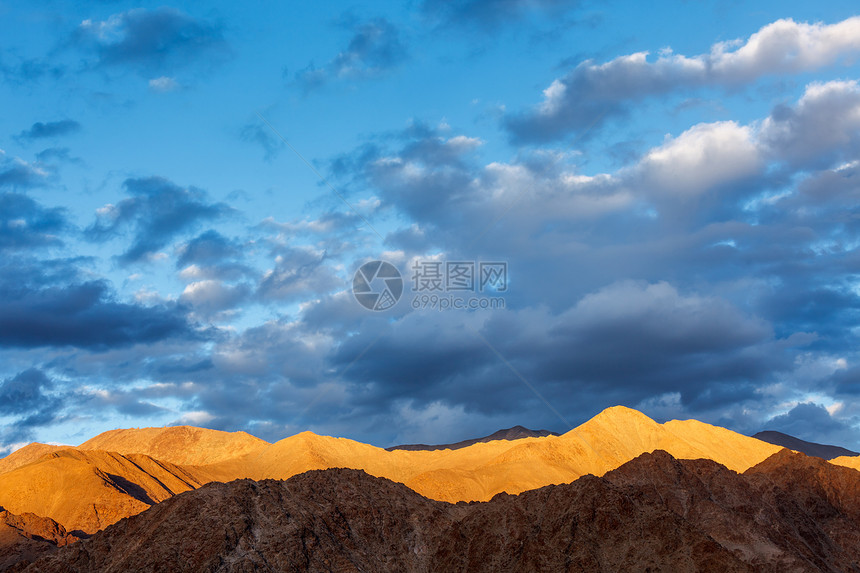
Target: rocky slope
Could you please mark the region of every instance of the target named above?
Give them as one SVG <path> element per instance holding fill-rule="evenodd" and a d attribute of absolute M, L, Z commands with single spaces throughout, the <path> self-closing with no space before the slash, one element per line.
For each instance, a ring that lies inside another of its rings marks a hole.
<path fill-rule="evenodd" d="M 710 460 L 677 460 L 664 451 L 644 454 L 601 477 L 585 476 L 570 484 L 550 486 L 516 495 L 501 494 L 486 503 L 450 504 L 426 499 L 402 485 L 355 470 L 337 469 L 309 472 L 284 481 L 214 483 L 170 499 L 134 517 L 123 520 L 83 542 L 70 545 L 30 566 L 27 571 L 61 572 L 156 571 L 684 571 L 859 571 L 860 472 L 784 450 L 740 475 Z"/>
<path fill-rule="evenodd" d="M 43 556 L 53 552 L 58 548 L 79 540 L 77 536 L 67 533 L 63 527 L 52 520 L 31 514 L 16 515 L 0 508 L 0 571 L 5 571 L 14 568 L 22 568 L 30 562 L 34 561 Z"/>
<path fill-rule="evenodd" d="M 91 534 L 127 516 L 137 514 L 151 506 L 176 494 L 201 486 L 205 482 L 183 468 L 142 455 L 123 456 L 114 452 L 87 451 L 68 448 L 49 452 L 36 461 L 0 475 L 0 505 L 16 514 L 31 513 L 53 519 L 69 531 Z"/>

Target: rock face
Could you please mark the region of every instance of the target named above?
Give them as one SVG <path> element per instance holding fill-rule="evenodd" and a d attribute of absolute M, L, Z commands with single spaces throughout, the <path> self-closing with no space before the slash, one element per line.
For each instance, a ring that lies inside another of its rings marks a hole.
<path fill-rule="evenodd" d="M 0 508 L 0 571 L 4 571 L 22 568 L 31 562 L 54 551 L 58 548 L 79 540 L 79 537 L 70 534 L 60 525 L 50 519 L 30 514 L 16 515 Z"/>
<path fill-rule="evenodd" d="M 752 437 L 768 443 L 804 453 L 809 456 L 814 456 L 829 460 L 844 456 L 852 457 L 860 455 L 859 453 L 839 446 L 829 445 L 805 441 L 790 435 L 775 431 L 764 431 L 754 434 Z"/>
<path fill-rule="evenodd" d="M 407 444 L 388 447 L 386 450 L 429 451 L 450 449 L 453 450 L 470 446 L 475 444 L 501 440 L 511 441 L 526 438 L 531 438 L 551 436 L 558 436 L 558 433 L 547 430 L 532 430 L 518 425 L 511 428 L 499 430 L 490 435 L 480 438 L 469 439 L 454 443 L 437 445 L 415 444 Z"/>
<path fill-rule="evenodd" d="M 451 504 L 429 500 L 402 485 L 355 470 L 335 469 L 308 472 L 284 481 L 266 480 L 213 483 L 167 500 L 134 517 L 124 519 L 87 540 L 64 548 L 29 566 L 27 572 L 192 571 L 648 571 L 773 571 L 860 571 L 860 472 L 784 450 L 740 475 L 710 460 L 677 460 L 664 451 L 642 455 L 601 477 L 585 476 L 569 484 L 549 486 L 517 495 L 500 494 L 488 502 Z"/>

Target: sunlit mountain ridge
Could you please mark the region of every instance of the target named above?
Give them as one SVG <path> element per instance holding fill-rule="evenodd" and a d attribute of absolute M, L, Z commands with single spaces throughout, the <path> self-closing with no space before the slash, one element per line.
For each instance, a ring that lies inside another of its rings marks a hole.
<path fill-rule="evenodd" d="M 28 512 L 53 519 L 70 531 L 93 532 L 173 496 L 212 481 L 224 482 L 242 478 L 260 479 L 284 479 L 310 470 L 340 467 L 363 470 L 372 475 L 400 482 L 428 498 L 443 501 L 486 501 L 501 492 L 514 494 L 552 484 L 569 483 L 586 474 L 601 476 L 644 453 L 662 449 L 678 459 L 709 459 L 741 473 L 779 451 L 780 447 L 696 420 L 672 421 L 661 424 L 634 409 L 618 406 L 606 410 L 563 435 L 482 442 L 454 450 L 392 451 L 348 439 L 319 435 L 306 431 L 271 444 L 243 432 L 224 432 L 188 426 L 116 430 L 103 433 L 74 448 L 32 443 L 0 461 L 0 505 L 17 514 Z M 849 458 L 835 463 L 859 468 L 860 462 Z"/>

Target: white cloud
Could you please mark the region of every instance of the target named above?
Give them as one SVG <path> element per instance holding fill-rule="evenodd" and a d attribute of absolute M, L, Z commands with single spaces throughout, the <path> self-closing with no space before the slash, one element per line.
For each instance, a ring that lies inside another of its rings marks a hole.
<path fill-rule="evenodd" d="M 180 87 L 178 83 L 174 78 L 165 76 L 150 79 L 148 83 L 150 89 L 156 92 L 161 92 L 161 93 L 173 91 Z"/>
<path fill-rule="evenodd" d="M 762 158 L 754 140 L 754 134 L 750 127 L 737 125 L 733 120 L 695 126 L 647 153 L 640 165 L 644 178 L 657 193 L 672 193 L 682 195 L 697 195 L 715 187 L 744 178 L 759 172 L 762 166 Z"/>
<path fill-rule="evenodd" d="M 191 411 L 185 413 L 174 423 L 178 425 L 189 425 L 200 426 L 205 424 L 214 419 L 216 417 L 209 412 L 200 410 L 202 411 Z"/>
<path fill-rule="evenodd" d="M 465 151 L 473 149 L 483 145 L 484 141 L 479 138 L 469 137 L 462 135 L 458 135 L 447 140 L 446 145 L 450 146 L 458 151 Z"/>
<path fill-rule="evenodd" d="M 860 88 L 857 81 L 830 81 L 832 82 L 810 84 L 796 106 L 789 108 L 780 108 L 762 123 L 760 137 L 772 156 L 801 163 L 814 162 L 821 160 L 829 161 L 834 152 L 857 150 L 860 146 Z"/>
<path fill-rule="evenodd" d="M 543 92 L 543 100 L 528 112 L 508 117 L 507 126 L 515 138 L 532 141 L 557 139 L 570 131 L 586 130 L 612 116 L 626 113 L 626 102 L 656 95 L 708 86 L 735 86 L 753 82 L 764 76 L 805 72 L 837 63 L 840 59 L 860 55 L 860 17 L 853 17 L 832 25 L 801 23 L 788 19 L 776 21 L 763 27 L 746 41 L 738 40 L 714 44 L 709 53 L 690 56 L 675 54 L 669 49 L 661 50 L 657 58 L 649 61 L 647 51 L 621 56 L 601 64 L 589 60 L 581 63 L 564 77 L 555 79 Z"/>
<path fill-rule="evenodd" d="M 748 41 L 735 50 L 731 50 L 733 43 L 717 43 L 707 58 L 714 77 L 728 81 L 750 81 L 765 74 L 786 73 L 795 73 L 814 69 L 835 63 L 839 57 L 860 52 L 860 17 L 855 16 L 832 25 L 799 23 L 791 19 L 779 20 L 764 27 L 750 37 Z"/>
<path fill-rule="evenodd" d="M 231 286 L 217 280 L 210 279 L 190 283 L 185 288 L 180 298 L 180 302 L 189 303 L 198 309 L 207 310 L 220 310 L 234 306 L 248 294 L 249 288 L 242 284 Z"/>

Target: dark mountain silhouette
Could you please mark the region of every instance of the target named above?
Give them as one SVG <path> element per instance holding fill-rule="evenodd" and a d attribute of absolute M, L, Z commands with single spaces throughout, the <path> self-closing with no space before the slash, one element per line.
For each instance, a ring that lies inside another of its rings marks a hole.
<path fill-rule="evenodd" d="M 121 520 L 87 540 L 67 546 L 29 566 L 27 572 L 186 571 L 635 571 L 769 571 L 860 571 L 860 473 L 784 449 L 740 475 L 711 460 L 678 460 L 660 450 L 638 457 L 599 478 L 588 474 L 570 484 L 548 486 L 516 495 L 499 494 L 490 501 L 452 504 L 430 500 L 395 482 L 370 476 L 360 470 L 335 469 L 310 471 L 285 480 L 218 482 L 172 497 L 135 516 Z"/>
<path fill-rule="evenodd" d="M 829 460 L 842 456 L 858 456 L 860 453 L 838 446 L 815 443 L 802 440 L 793 436 L 776 431 L 763 431 L 751 436 L 768 443 L 804 453 L 809 456 L 814 456 Z"/>
<path fill-rule="evenodd" d="M 408 444 L 392 446 L 385 449 L 389 451 L 398 450 L 407 450 L 411 451 L 430 450 L 458 449 L 470 446 L 477 443 L 499 440 L 515 440 L 524 438 L 554 436 L 560 435 L 559 433 L 546 430 L 531 430 L 522 426 L 518 425 L 511 428 L 499 430 L 488 436 L 480 438 L 469 439 L 450 444 L 433 445 L 419 444 Z"/>

